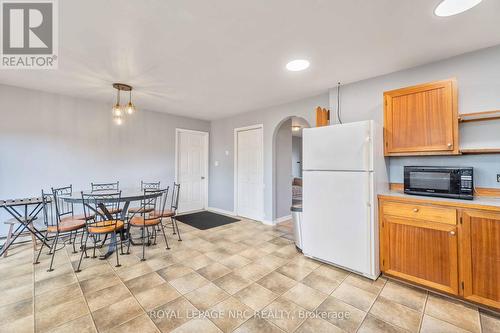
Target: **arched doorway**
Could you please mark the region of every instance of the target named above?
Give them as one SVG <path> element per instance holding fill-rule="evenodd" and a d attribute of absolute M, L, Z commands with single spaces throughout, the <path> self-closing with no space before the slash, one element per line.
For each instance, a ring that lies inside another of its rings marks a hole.
<path fill-rule="evenodd" d="M 280 222 L 286 220 L 290 217 L 290 208 L 293 202 L 301 201 L 302 197 L 301 185 L 302 169 L 302 129 L 310 127 L 309 123 L 304 118 L 295 116 L 289 116 L 281 121 L 276 127 L 273 134 L 273 217 L 273 221 Z"/>

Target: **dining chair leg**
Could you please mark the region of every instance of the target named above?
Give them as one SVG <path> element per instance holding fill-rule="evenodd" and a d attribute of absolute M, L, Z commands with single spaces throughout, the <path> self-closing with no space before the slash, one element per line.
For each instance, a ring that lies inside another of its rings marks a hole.
<path fill-rule="evenodd" d="M 157 226 L 156 226 L 152 228 L 152 231 L 154 240 L 152 245 L 156 245 L 157 243 Z"/>
<path fill-rule="evenodd" d="M 146 229 L 145 225 L 142 229 L 141 233 L 142 243 L 142 256 L 141 261 L 145 261 L 146 260 L 145 257 L 145 243 L 146 245 L 145 236 L 145 229 Z"/>
<path fill-rule="evenodd" d="M 88 232 L 85 236 L 85 241 L 82 243 L 82 247 L 81 254 L 77 268 L 77 270 L 75 270 L 75 273 L 81 272 L 80 268 L 84 253 L 86 254 L 86 248 L 88 237 Z M 86 257 L 88 257 L 87 254 Z"/>
<path fill-rule="evenodd" d="M 86 235 L 85 231 L 83 231 L 81 236 L 80 243 L 80 250 L 85 253 L 85 258 L 89 258 L 89 257 L 86 250 L 86 245 L 85 247 L 83 246 L 84 242 L 83 243 L 84 236 L 86 237 L 85 240 L 86 238 L 85 245 L 88 238 L 88 232 Z"/>
<path fill-rule="evenodd" d="M 121 267 L 120 263 L 119 262 L 119 256 L 117 247 L 118 243 L 117 245 L 118 240 L 118 236 L 115 231 L 114 233 L 115 245 L 116 260 L 116 264 L 115 267 Z"/>
<path fill-rule="evenodd" d="M 123 243 L 125 232 L 126 231 L 122 229 L 121 231 L 120 229 L 120 255 L 123 255 L 124 254 L 123 249 Z"/>
<path fill-rule="evenodd" d="M 93 253 L 92 258 L 96 258 L 96 254 L 94 253 L 96 253 L 97 241 L 98 241 L 96 237 L 94 236 L 92 236 L 94 244 L 93 249 Z"/>
<path fill-rule="evenodd" d="M 175 224 L 175 229 L 177 229 L 178 241 L 182 241 L 180 234 L 180 233 L 177 221 L 175 217 L 173 217 L 171 218 L 173 222 L 171 223 Z"/>
<path fill-rule="evenodd" d="M 75 245 L 76 241 L 77 233 L 77 231 L 75 231 L 73 241 L 71 242 L 72 233 L 71 235 L 70 233 L 70 242 L 72 243 L 73 251 L 72 253 L 75 254 L 77 253 Z"/>
<path fill-rule="evenodd" d="M 48 270 L 46 271 L 50 272 L 54 270 L 52 268 L 55 255 L 57 249 L 57 245 L 59 234 L 59 232 L 56 232 L 55 238 L 52 247 L 52 255 L 50 265 Z"/>
<path fill-rule="evenodd" d="M 47 235 L 48 237 L 48 232 L 46 232 L 44 236 L 43 241 L 37 255 L 36 259 L 33 264 L 39 264 L 39 258 L 41 254 L 43 247 L 44 246 L 46 241 L 48 240 Z"/>
<path fill-rule="evenodd" d="M 130 224 L 127 230 L 127 241 L 128 239 L 127 250 L 126 255 L 129 255 L 130 253 L 131 237 L 130 231 L 131 227 Z"/>
<path fill-rule="evenodd" d="M 166 246 L 166 249 L 169 250 L 170 250 L 170 249 L 167 238 L 165 232 L 164 227 L 162 222 L 160 222 L 159 226 L 161 227 L 161 231 L 162 231 Z"/>

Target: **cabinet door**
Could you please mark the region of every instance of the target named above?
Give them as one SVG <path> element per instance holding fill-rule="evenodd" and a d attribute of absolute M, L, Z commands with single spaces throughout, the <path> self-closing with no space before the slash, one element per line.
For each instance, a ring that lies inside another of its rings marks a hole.
<path fill-rule="evenodd" d="M 496 308 L 500 308 L 500 214 L 480 211 L 463 211 L 461 221 L 461 246 L 460 250 L 461 258 L 461 278 L 463 282 L 463 297 L 472 301 L 478 302 Z"/>
<path fill-rule="evenodd" d="M 446 80 L 385 92 L 384 96 L 385 155 L 409 155 L 458 154 L 458 122 L 456 84 L 455 80 Z"/>
<path fill-rule="evenodd" d="M 456 225 L 454 225 L 384 216 L 382 220 L 381 233 L 381 255 L 382 269 L 384 273 L 452 294 L 458 294 L 458 246 Z"/>

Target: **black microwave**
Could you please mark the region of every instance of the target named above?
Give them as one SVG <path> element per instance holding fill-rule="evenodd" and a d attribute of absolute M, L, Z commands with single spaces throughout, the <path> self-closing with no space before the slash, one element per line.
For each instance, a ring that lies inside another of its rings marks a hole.
<path fill-rule="evenodd" d="M 474 187 L 473 178 L 473 167 L 440 167 L 418 166 L 404 166 L 404 193 L 409 194 L 452 198 L 469 200 L 473 200 L 473 191 Z"/>

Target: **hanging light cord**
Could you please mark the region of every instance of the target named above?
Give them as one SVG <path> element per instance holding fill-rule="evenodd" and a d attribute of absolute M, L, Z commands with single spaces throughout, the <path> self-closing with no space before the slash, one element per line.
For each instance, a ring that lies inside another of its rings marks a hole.
<path fill-rule="evenodd" d="M 341 116 L 340 103 L 340 87 L 341 83 L 339 82 L 338 81 L 337 90 L 337 116 L 340 124 L 342 124 Z"/>

